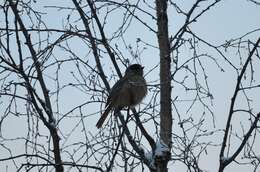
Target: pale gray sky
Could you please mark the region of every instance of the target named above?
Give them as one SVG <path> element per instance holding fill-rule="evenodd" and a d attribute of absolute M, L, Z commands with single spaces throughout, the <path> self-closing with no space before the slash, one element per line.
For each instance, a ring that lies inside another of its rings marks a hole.
<path fill-rule="evenodd" d="M 199 36 L 214 45 L 220 45 L 231 39 L 237 38 L 253 30 L 260 28 L 260 6 L 246 0 L 222 0 L 219 4 L 215 6 L 198 19 L 198 21 L 189 27 Z M 214 98 L 211 107 L 215 115 L 216 128 L 213 128 L 212 116 L 207 112 L 205 119 L 206 126 L 205 130 L 213 130 L 222 129 L 225 127 L 229 104 L 233 93 L 236 80 L 236 73 L 226 61 L 215 51 L 202 44 L 201 43 L 197 53 L 206 53 L 213 56 L 226 72 L 222 72 L 210 59 L 201 60 L 206 67 L 206 72 L 209 76 L 208 80 L 209 86 Z M 58 11 L 53 8 L 42 8 L 42 6 L 47 6 L 58 5 L 62 6 L 73 7 L 72 1 L 61 1 L 39 0 L 38 9 L 47 14 L 42 18 L 50 28 L 61 28 L 66 22 L 66 15 L 68 11 Z M 133 21 L 133 25 L 130 25 L 124 37 L 127 45 L 131 45 L 136 50 L 136 40 L 139 38 L 148 43 L 157 46 L 157 42 L 156 35 L 150 31 L 139 22 Z M 59 98 L 59 107 L 61 115 L 66 113 L 74 107 L 87 101 L 90 97 L 84 92 L 76 89 L 64 88 Z M 191 102 L 185 101 L 193 96 L 189 92 L 185 92 L 182 87 L 176 84 L 173 89 L 173 98 L 178 97 L 176 104 L 183 117 L 192 115 L 196 121 L 201 117 L 203 110 L 200 105 L 196 105 L 189 113 L 185 114 Z M 9 138 L 14 138 L 22 136 L 26 136 L 27 124 L 27 119 L 15 116 L 11 116 L 6 119 L 1 129 L 4 137 Z M 76 118 L 63 119 L 59 127 L 62 133 L 68 134 L 73 131 L 68 140 L 62 140 L 61 144 L 66 145 L 77 141 L 84 137 L 79 128 L 75 127 L 79 120 Z M 219 158 L 219 147 L 212 147 L 207 150 L 207 154 L 203 155 L 200 161 L 201 168 L 207 171 L 213 172 L 217 171 Z M 94 114 L 87 118 L 85 122 L 88 131 L 94 135 L 98 132 L 94 125 L 99 117 L 100 104 L 90 104 L 82 109 L 83 113 L 87 114 Z M 159 57 L 158 50 L 147 46 L 141 55 L 141 62 L 145 67 L 146 73 L 159 62 Z M 169 33 L 173 36 L 183 23 L 185 18 L 172 9 L 169 9 Z M 108 37 L 112 36 L 115 30 L 119 25 L 122 20 L 120 11 L 113 13 L 108 22 L 105 30 Z M 85 44 L 77 39 L 69 40 L 70 47 L 74 50 L 76 54 L 83 58 L 88 54 Z M 61 85 L 75 81 L 71 73 L 76 68 L 66 64 L 59 75 L 61 81 Z M 238 171 L 236 172 L 251 171 L 253 170 L 247 166 L 241 166 L 233 163 L 225 170 L 228 172 Z M 145 75 L 148 83 L 153 84 L 158 83 L 159 75 L 157 69 Z M 187 46 L 180 49 L 180 62 L 184 61 L 191 57 L 193 52 Z M 256 95 L 260 95 L 260 89 L 250 94 L 255 102 L 252 103 L 255 112 L 260 111 L 259 100 Z M 233 63 L 238 67 L 240 63 L 236 49 L 235 49 L 226 54 Z M 14 150 L 17 154 L 23 153 L 24 147 L 22 139 L 21 142 L 10 141 L 9 145 L 15 145 Z M 48 87 L 53 88 L 57 86 L 48 78 L 55 77 L 54 69 L 49 69 L 45 76 L 48 83 Z M 185 167 L 181 164 L 177 162 L 170 162 L 168 169 L 176 171 L 184 171 Z M 223 131 L 219 131 L 212 136 L 205 139 L 210 139 L 217 144 L 221 143 L 223 135 Z M 175 2 L 185 9 L 189 9 L 195 0 L 191 1 L 176 0 Z M 111 64 L 106 62 L 107 57 L 103 54 L 102 64 L 108 76 L 111 71 Z M 58 48 L 55 51 L 55 56 L 60 59 L 70 57 Z M 248 118 L 238 114 L 235 119 L 234 126 L 240 127 L 240 122 Z M 123 40 L 119 39 L 111 42 L 111 46 L 118 44 L 119 49 L 124 50 Z M 259 31 L 247 36 L 245 40 L 249 39 L 254 42 L 260 35 Z M 147 16 L 142 17 L 151 27 L 156 28 L 156 23 Z M 72 17 L 79 29 L 84 29 L 81 23 L 75 20 L 79 19 L 73 13 Z M 9 156 L 8 152 L 3 150 L 0 146 L 0 158 Z M 155 128 L 150 123 L 147 127 L 152 135 L 155 136 L 154 132 Z M 196 12 L 195 10 L 194 16 L 200 12 L 208 3 L 204 2 Z M 175 79 L 182 80 L 186 72 L 180 72 Z M 7 98 L 1 97 L 0 102 L 0 106 L 6 105 Z M 260 74 L 259 61 L 257 61 L 258 68 L 255 68 L 255 73 L 258 78 Z M 0 14 L 0 27 L 4 28 L 4 20 Z M 124 51 L 123 54 L 124 58 L 131 57 L 131 53 Z M 0 169 L 5 169 L 7 164 L 0 162 Z M 48 135 L 46 130 L 41 126 L 41 134 Z M 236 105 L 242 107 L 246 104 L 242 101 Z M 173 132 L 179 131 L 178 127 L 173 126 Z M 72 115 L 79 115 L 78 110 L 71 114 Z M 260 148 L 256 148 L 258 155 L 260 157 Z M 139 42 L 140 50 L 145 45 Z M 149 96 L 144 101 L 144 105 L 149 100 Z M 238 129 L 237 133 L 241 133 L 243 129 Z M 12 171 L 12 167 L 8 166 L 8 171 Z M 122 65 L 121 71 L 126 70 Z M 248 54 L 241 52 L 245 57 Z M 178 121 L 174 120 L 176 126 Z M 94 61 L 89 62 L 94 65 Z M 116 80 L 111 80 L 112 84 Z M 42 126 L 41 121 L 38 125 Z M 26 105 L 20 104 L 21 107 Z M 178 117 L 174 116 L 175 120 Z M 129 61 L 133 63 L 136 61 Z M 2 113 L 1 107 L 0 112 Z"/>

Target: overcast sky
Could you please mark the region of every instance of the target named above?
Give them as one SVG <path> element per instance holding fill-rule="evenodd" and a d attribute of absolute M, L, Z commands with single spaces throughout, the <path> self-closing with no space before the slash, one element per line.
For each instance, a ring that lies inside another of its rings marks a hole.
<path fill-rule="evenodd" d="M 215 45 L 219 45 L 224 43 L 228 40 L 237 38 L 253 30 L 260 28 L 260 6 L 246 0 L 223 0 L 219 4 L 215 6 L 205 14 L 195 23 L 190 26 L 197 35 Z M 225 60 L 218 55 L 214 50 L 201 46 L 198 53 L 206 52 L 216 57 L 217 61 L 223 68 L 224 72 L 208 59 L 204 61 L 207 68 L 208 79 L 210 89 L 213 95 L 212 106 L 215 115 L 216 129 L 223 129 L 227 117 L 229 104 L 233 93 L 236 80 L 236 73 Z M 141 53 L 141 60 L 131 61 L 131 63 L 142 63 L 145 67 L 146 78 L 148 83 L 153 84 L 158 83 L 159 76 L 157 70 L 147 73 L 150 69 L 159 63 L 159 55 L 157 50 L 149 47 Z M 68 2 L 72 5 L 70 1 L 59 1 L 53 2 L 49 0 L 38 1 L 40 10 L 48 13 L 43 18 L 47 23 L 50 28 L 61 28 L 66 18 L 59 14 L 66 14 L 66 11 L 58 11 L 52 8 L 45 9 L 41 6 L 50 6 L 56 3 L 62 6 L 67 6 Z M 130 26 L 125 37 L 127 44 L 131 44 L 136 50 L 136 40 L 140 38 L 149 44 L 157 46 L 157 36 L 137 22 L 133 22 L 136 24 Z M 65 90 L 60 101 L 60 109 L 62 113 L 66 113 L 74 107 L 85 102 L 87 96 L 83 95 L 79 90 Z M 26 134 L 26 119 L 17 119 L 17 117 L 10 117 L 1 128 L 6 137 L 14 138 Z M 208 156 L 202 156 L 201 163 L 201 168 L 211 172 L 217 171 L 219 155 L 219 147 L 212 147 L 208 152 Z M 178 14 L 173 9 L 169 9 L 169 32 L 173 36 L 183 23 L 185 18 Z M 177 84 L 173 89 L 173 98 L 178 97 L 180 111 L 186 112 L 189 103 L 185 103 L 182 108 L 180 102 L 191 96 L 186 94 Z M 86 45 L 76 39 L 71 41 L 71 47 L 75 48 L 76 53 L 83 57 L 88 53 L 84 51 Z M 76 120 L 70 119 L 64 120 L 60 125 L 60 130 L 65 133 L 69 133 L 75 125 Z M 119 20 L 121 22 L 121 16 L 115 13 L 106 30 L 107 36 L 111 36 L 114 31 L 113 26 L 117 26 Z M 228 172 L 243 172 L 249 169 L 247 166 L 240 166 L 236 164 L 232 164 L 225 170 Z M 72 71 L 69 65 L 66 69 L 62 69 L 66 72 L 60 74 L 60 78 L 66 78 L 60 82 L 67 83 L 71 82 L 74 78 L 68 74 Z M 88 126 L 88 130 L 94 133 L 98 133 L 94 125 L 99 116 L 93 115 L 88 118 L 88 122 L 94 123 Z M 189 9 L 194 1 L 190 1 L 176 0 L 175 2 L 180 5 L 183 9 Z M 174 162 L 169 162 L 169 170 L 183 171 L 183 166 Z M 230 60 L 236 65 L 240 64 L 235 50 L 229 53 Z M 190 57 L 192 54 L 188 47 L 184 47 L 180 53 L 180 57 Z M 214 143 L 220 144 L 223 136 L 223 132 L 216 132 Z M 100 104 L 91 106 L 91 110 L 86 108 L 88 113 L 97 113 L 100 109 Z M 213 119 L 209 113 L 206 118 L 209 128 L 213 129 Z M 246 39 L 250 39 L 254 41 L 260 36 L 260 30 L 254 34 L 249 35 Z M 104 60 L 103 64 L 106 72 L 110 72 L 111 65 Z M 254 111 L 260 111 L 259 98 L 257 102 L 253 102 Z M 0 148 L 0 158 L 10 156 L 7 152 Z M 25 147 L 18 142 L 15 147 L 15 151 L 19 154 L 19 150 Z M 70 141 L 77 138 L 77 132 L 81 132 L 76 130 L 74 135 L 70 136 Z M 4 21 L 0 13 L 0 27 L 4 28 Z M 203 113 L 195 108 L 188 114 Z M 257 100 L 255 96 L 260 95 L 260 91 L 249 94 Z M 185 74 L 181 73 L 175 77 L 181 80 Z M 5 104 L 6 99 L 1 97 L 0 106 Z M 0 161 L 0 169 L 5 169 L 6 165 Z M 260 67 L 254 73 L 260 77 Z M 57 50 L 57 55 L 64 56 L 61 51 Z M 148 23 L 153 21 L 149 18 L 144 17 Z M 151 26 L 156 29 L 156 24 L 154 21 Z M 131 54 L 128 52 L 124 52 L 125 57 Z M 123 50 L 122 39 L 119 45 Z M 238 106 L 244 106 L 242 100 Z M 147 126 L 153 131 L 155 127 Z M 244 118 L 241 117 L 235 126 Z M 256 150 L 260 155 L 260 147 Z M 79 24 L 79 29 L 85 29 Z M 121 71 L 126 70 L 122 65 Z M 111 80 L 112 85 L 116 80 Z M 149 94 L 144 103 L 149 99 Z M 202 4 L 199 9 L 204 8 Z M 197 14 L 200 10 L 194 13 Z M 53 87 L 50 82 L 50 87 Z"/>

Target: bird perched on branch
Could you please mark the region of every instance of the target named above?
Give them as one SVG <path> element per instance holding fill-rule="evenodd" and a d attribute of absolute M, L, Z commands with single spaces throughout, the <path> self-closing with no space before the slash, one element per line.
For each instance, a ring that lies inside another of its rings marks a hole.
<path fill-rule="evenodd" d="M 143 76 L 143 69 L 144 67 L 139 64 L 135 64 L 131 65 L 126 69 L 125 74 L 121 79 L 116 82 L 112 88 L 110 93 L 107 99 L 105 111 L 104 112 L 101 116 L 96 125 L 97 128 L 101 128 L 110 111 L 113 110 L 120 110 L 125 107 L 129 108 L 134 106 L 140 103 L 145 96 L 147 92 L 147 87 L 146 82 Z"/>

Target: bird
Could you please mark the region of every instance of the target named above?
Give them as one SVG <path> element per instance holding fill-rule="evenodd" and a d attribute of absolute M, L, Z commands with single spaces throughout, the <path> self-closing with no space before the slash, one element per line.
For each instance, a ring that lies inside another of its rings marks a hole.
<path fill-rule="evenodd" d="M 110 92 L 106 102 L 106 105 L 104 113 L 103 113 L 96 124 L 96 128 L 101 128 L 108 115 L 111 110 L 120 110 L 126 107 L 130 108 L 135 106 L 139 104 L 146 95 L 147 93 L 147 86 L 146 81 L 143 75 L 143 71 L 144 67 L 139 64 L 133 64 L 126 68 L 126 70 L 124 76 L 115 83 Z"/>

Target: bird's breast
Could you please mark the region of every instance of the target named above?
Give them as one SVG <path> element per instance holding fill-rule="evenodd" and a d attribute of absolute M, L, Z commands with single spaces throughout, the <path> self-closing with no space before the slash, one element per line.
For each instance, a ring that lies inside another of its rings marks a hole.
<path fill-rule="evenodd" d="M 129 79 L 129 82 L 128 80 L 130 87 L 130 92 L 132 100 L 131 101 L 131 106 L 133 106 L 139 104 L 145 96 L 147 92 L 147 88 L 145 79 L 142 77 L 136 77 Z"/>

